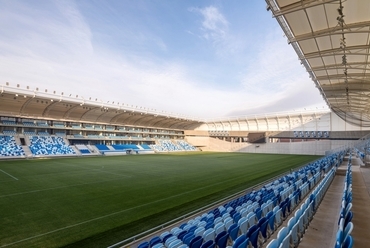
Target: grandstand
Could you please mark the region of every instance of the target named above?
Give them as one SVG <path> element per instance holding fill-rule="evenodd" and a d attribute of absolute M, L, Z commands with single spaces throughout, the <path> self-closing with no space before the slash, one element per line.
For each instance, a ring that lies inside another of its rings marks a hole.
<path fill-rule="evenodd" d="M 230 152 L 268 154 L 318 155 L 323 157 L 293 171 L 286 171 L 281 175 L 254 187 L 243 193 L 182 218 L 176 223 L 167 223 L 114 244 L 110 247 L 168 248 L 231 247 L 239 248 L 254 247 L 354 247 L 366 247 L 370 241 L 365 231 L 369 230 L 370 198 L 367 192 L 370 188 L 370 124 L 370 118 L 368 114 L 369 49 L 370 19 L 368 1 L 354 0 L 343 1 L 333 0 L 316 1 L 278 0 L 267 0 L 267 10 L 272 12 L 309 75 L 327 103 L 331 110 L 310 110 L 221 118 L 211 120 L 179 117 L 150 110 L 145 111 L 132 107 L 87 100 L 83 104 L 77 99 L 56 93 L 52 94 L 8 83 L 1 86 L 0 109 L 0 159 L 7 160 L 65 157 L 99 157 L 124 155 L 163 154 L 190 154 L 196 152 Z M 349 11 L 343 14 L 343 8 Z"/>

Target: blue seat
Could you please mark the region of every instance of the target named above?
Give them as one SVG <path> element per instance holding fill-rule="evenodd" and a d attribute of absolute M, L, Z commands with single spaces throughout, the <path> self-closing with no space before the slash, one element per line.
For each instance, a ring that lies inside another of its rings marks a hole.
<path fill-rule="evenodd" d="M 336 238 L 335 248 L 340 248 L 342 247 L 343 237 L 343 230 L 340 229 L 337 231 Z"/>
<path fill-rule="evenodd" d="M 344 222 L 344 226 L 347 226 L 348 223 L 351 222 L 351 221 L 353 217 L 353 215 L 352 211 L 349 211 L 346 217 Z"/>
<path fill-rule="evenodd" d="M 343 240 L 343 243 L 346 239 L 348 235 L 349 236 L 351 233 L 353 229 L 353 224 L 354 223 L 350 222 L 343 228 L 345 228 L 343 234 L 342 242 Z"/>
<path fill-rule="evenodd" d="M 283 229 L 282 227 L 278 233 L 277 238 L 277 239 L 279 243 L 282 243 L 283 239 L 287 236 L 289 231 L 287 227 L 283 227 Z"/>
<path fill-rule="evenodd" d="M 208 240 L 208 241 L 202 244 L 200 248 L 214 248 L 215 246 L 215 244 L 213 240 Z"/>
<path fill-rule="evenodd" d="M 207 242 L 209 240 L 214 240 L 215 238 L 215 232 L 213 228 L 209 228 L 211 229 L 207 229 L 203 234 L 204 243 L 205 242 Z"/>
<path fill-rule="evenodd" d="M 159 243 L 155 245 L 151 248 L 165 248 L 164 244 L 163 243 Z"/>
<path fill-rule="evenodd" d="M 187 231 L 183 230 L 185 231 L 180 232 L 177 236 L 178 239 L 183 240 L 183 238 L 187 233 Z"/>
<path fill-rule="evenodd" d="M 234 223 L 238 223 L 238 222 L 241 218 L 241 214 L 240 213 L 236 213 L 233 215 Z"/>
<path fill-rule="evenodd" d="M 164 243 L 165 243 L 167 239 L 173 236 L 173 234 L 171 233 L 166 234 L 168 235 L 163 236 L 162 241 Z"/>
<path fill-rule="evenodd" d="M 296 222 L 296 220 L 294 216 L 292 217 L 288 220 L 287 226 L 289 230 L 291 230 L 295 224 Z"/>
<path fill-rule="evenodd" d="M 298 224 L 298 222 L 292 227 L 291 232 L 291 242 L 295 248 L 296 246 L 297 248 L 300 239 L 300 235 L 298 231 L 299 222 Z"/>
<path fill-rule="evenodd" d="M 139 248 L 149 248 L 149 242 L 145 241 L 145 242 L 139 244 L 138 247 Z"/>
<path fill-rule="evenodd" d="M 231 225 L 228 230 L 229 236 L 229 238 L 233 241 L 235 241 L 238 235 L 239 229 L 238 225 L 234 223 L 234 224 Z"/>
<path fill-rule="evenodd" d="M 240 234 L 246 234 L 248 229 L 248 219 L 246 217 L 242 217 L 238 222 L 238 223 Z"/>
<path fill-rule="evenodd" d="M 247 238 L 246 236 L 242 234 L 243 235 L 238 236 L 233 244 L 233 248 L 236 248 L 240 246 L 240 244 L 242 244 Z"/>
<path fill-rule="evenodd" d="M 225 231 L 222 232 L 218 235 L 217 235 L 215 239 L 215 243 L 217 244 L 218 248 L 225 248 L 228 240 L 229 234 Z"/>
<path fill-rule="evenodd" d="M 343 244 L 342 247 L 343 248 L 352 248 L 353 246 L 353 239 L 351 235 L 348 235 L 346 239 L 345 239 Z"/>
<path fill-rule="evenodd" d="M 170 244 L 176 240 L 178 240 L 176 236 L 173 236 L 169 238 L 165 241 L 165 246 L 168 247 L 169 247 Z"/>
<path fill-rule="evenodd" d="M 183 238 L 183 243 L 189 246 L 191 241 L 195 236 L 193 233 L 187 233 Z"/>
<path fill-rule="evenodd" d="M 161 238 L 157 236 L 155 237 L 154 237 L 149 241 L 150 247 L 152 247 L 157 244 L 162 242 Z"/>
<path fill-rule="evenodd" d="M 283 238 L 283 239 L 279 247 L 280 248 L 290 248 L 290 242 L 291 236 L 291 232 L 289 232 L 287 236 Z"/>
<path fill-rule="evenodd" d="M 268 221 L 268 225 L 270 233 L 271 235 L 275 230 L 275 215 L 272 211 L 272 215 L 269 217 Z"/>
<path fill-rule="evenodd" d="M 280 244 L 277 239 L 274 239 L 270 241 L 266 247 L 267 248 L 278 248 Z"/>
<path fill-rule="evenodd" d="M 203 241 L 203 238 L 201 236 L 198 236 L 194 237 L 191 241 L 189 245 L 189 248 L 200 248 L 201 245 Z"/>
<path fill-rule="evenodd" d="M 255 212 L 257 219 L 260 219 L 262 215 L 262 211 L 260 207 L 258 207 L 255 211 Z"/>
<path fill-rule="evenodd" d="M 255 225 L 251 227 L 248 231 L 246 235 L 249 239 L 249 241 L 254 248 L 256 248 L 258 247 L 258 243 L 260 228 L 259 229 L 258 225 Z"/>
<path fill-rule="evenodd" d="M 177 248 L 177 247 L 182 245 L 183 244 L 181 240 L 177 239 L 175 240 L 169 244 L 168 248 Z"/>
<path fill-rule="evenodd" d="M 267 219 L 264 217 L 262 217 L 259 222 L 258 224 L 260 229 L 261 234 L 264 240 L 266 240 L 268 237 L 268 231 L 267 233 L 268 225 L 268 219 Z"/>
<path fill-rule="evenodd" d="M 239 246 L 235 247 L 236 248 L 246 248 L 249 242 L 249 239 L 248 238 L 242 242 Z"/>

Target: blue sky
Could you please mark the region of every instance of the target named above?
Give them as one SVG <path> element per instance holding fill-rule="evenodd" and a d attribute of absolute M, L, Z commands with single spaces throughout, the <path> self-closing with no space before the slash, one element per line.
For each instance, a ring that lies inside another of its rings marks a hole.
<path fill-rule="evenodd" d="M 262 0 L 236 1 L 154 0 L 150 1 L 138 0 L 84 0 L 34 1 L 1 0 L 0 17 L 0 85 L 8 82 L 13 86 L 19 84 L 23 87 L 46 89 L 80 96 L 97 98 L 105 102 L 111 101 L 197 118 L 215 118 L 307 109 L 326 108 L 325 103 L 304 69 L 301 65 L 292 47 L 288 45 L 282 31 Z"/>

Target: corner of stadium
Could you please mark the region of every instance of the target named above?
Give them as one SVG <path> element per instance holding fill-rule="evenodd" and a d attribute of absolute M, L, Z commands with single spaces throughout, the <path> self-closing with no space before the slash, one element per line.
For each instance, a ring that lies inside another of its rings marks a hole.
<path fill-rule="evenodd" d="M 0 169 L 2 217 L 0 247 L 64 247 L 213 248 L 282 247 L 367 247 L 370 241 L 367 233 L 370 228 L 370 149 L 369 145 L 370 121 L 369 109 L 370 77 L 370 2 L 362 0 L 266 0 L 268 10 L 277 21 L 302 64 L 329 108 L 210 119 L 190 118 L 125 104 L 104 102 L 94 98 L 88 98 L 6 82 L 0 85 Z"/>

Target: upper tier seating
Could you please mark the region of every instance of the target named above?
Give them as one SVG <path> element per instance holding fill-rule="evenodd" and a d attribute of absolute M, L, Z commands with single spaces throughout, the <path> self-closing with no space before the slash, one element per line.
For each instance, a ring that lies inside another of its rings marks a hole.
<path fill-rule="evenodd" d="M 1 122 L 5 125 L 16 125 L 16 123 L 17 122 L 8 120 L 4 120 Z"/>
<path fill-rule="evenodd" d="M 25 154 L 22 147 L 16 144 L 14 136 L 3 135 L 5 136 L 0 136 L 0 156 L 24 156 Z"/>
<path fill-rule="evenodd" d="M 34 122 L 30 121 L 24 121 L 22 122 L 24 126 L 28 126 L 35 127 L 36 125 Z"/>
<path fill-rule="evenodd" d="M 44 127 L 48 127 L 49 126 L 47 122 L 37 122 L 37 126 Z"/>
<path fill-rule="evenodd" d="M 16 134 L 16 132 L 11 130 L 5 130 L 2 132 L 6 135 L 11 136 L 15 136 Z"/>
<path fill-rule="evenodd" d="M 30 148 L 31 152 L 35 155 L 71 155 L 75 154 L 75 152 L 70 146 L 66 145 L 63 138 L 62 137 L 42 136 L 30 136 L 29 138 L 31 143 Z"/>
<path fill-rule="evenodd" d="M 57 128 L 61 128 L 64 129 L 65 127 L 65 125 L 61 123 L 54 123 L 54 125 L 53 126 Z"/>

